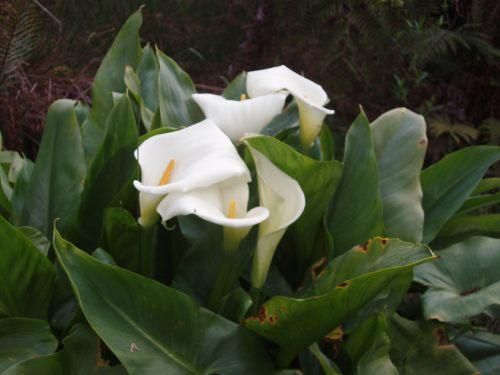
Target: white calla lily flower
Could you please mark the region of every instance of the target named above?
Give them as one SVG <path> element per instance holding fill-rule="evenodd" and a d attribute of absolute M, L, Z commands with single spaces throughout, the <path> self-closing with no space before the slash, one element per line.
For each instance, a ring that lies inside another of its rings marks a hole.
<path fill-rule="evenodd" d="M 268 218 L 269 212 L 265 207 L 256 207 L 247 212 L 247 208 L 249 195 L 249 189 L 247 181 L 241 178 L 237 178 L 205 188 L 196 189 L 185 193 L 173 193 L 169 194 L 162 200 L 158 206 L 157 211 L 161 216 L 163 222 L 167 221 L 176 216 L 193 214 L 207 221 L 220 225 L 224 227 L 224 247 L 227 253 L 236 249 L 241 241 L 248 233 L 252 226 L 262 222 Z"/>
<path fill-rule="evenodd" d="M 234 143 L 239 140 L 247 133 L 259 133 L 274 117 L 282 112 L 287 95 L 285 92 L 272 93 L 252 99 L 234 100 L 228 100 L 221 96 L 210 94 L 192 94 L 193 100 L 197 103 L 204 113 L 207 119 L 213 121 Z"/>
<path fill-rule="evenodd" d="M 269 209 L 269 218 L 260 224 L 257 246 L 254 256 L 251 278 L 252 285 L 259 290 L 264 284 L 276 249 L 287 228 L 299 218 L 305 207 L 305 196 L 297 181 L 286 174 L 274 165 L 265 155 L 254 149 L 249 145 L 256 167 L 257 173 L 259 192 L 260 205 Z"/>
<path fill-rule="evenodd" d="M 328 96 L 321 86 L 310 80 L 296 73 L 287 67 L 283 65 L 272 68 L 248 72 L 247 75 L 247 91 L 250 97 L 254 98 L 283 90 L 287 90 L 295 99 L 297 103 L 299 111 L 299 119 L 302 143 L 304 148 L 309 148 L 321 130 L 325 116 L 335 112 L 324 107 L 329 101 Z"/>
<path fill-rule="evenodd" d="M 141 225 L 148 226 L 154 224 L 157 219 L 156 207 L 166 194 L 185 192 L 195 189 L 208 187 L 229 179 L 238 178 L 246 182 L 251 180 L 250 174 L 247 167 L 238 154 L 230 139 L 210 120 L 206 120 L 180 130 L 151 137 L 141 144 L 135 153 L 141 169 L 141 181 L 134 181 L 134 185 L 140 193 L 141 216 L 139 220 Z"/>

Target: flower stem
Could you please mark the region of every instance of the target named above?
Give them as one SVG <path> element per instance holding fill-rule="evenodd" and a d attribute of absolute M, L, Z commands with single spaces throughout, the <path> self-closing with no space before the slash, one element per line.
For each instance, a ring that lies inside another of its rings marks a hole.
<path fill-rule="evenodd" d="M 234 282 L 234 275 L 233 258 L 232 254 L 225 254 L 214 285 L 209 297 L 207 306 L 211 310 L 215 312 L 219 309 L 222 300 L 229 290 Z"/>
<path fill-rule="evenodd" d="M 258 311 L 259 306 L 261 297 L 261 289 L 253 286 L 251 286 L 250 291 L 250 295 L 252 299 L 253 303 L 249 310 L 249 315 L 256 315 Z"/>

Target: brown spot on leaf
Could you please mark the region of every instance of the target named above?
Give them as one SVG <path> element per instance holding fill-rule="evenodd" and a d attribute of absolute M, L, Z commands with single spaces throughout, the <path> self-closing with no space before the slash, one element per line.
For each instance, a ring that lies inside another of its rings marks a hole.
<path fill-rule="evenodd" d="M 311 266 L 310 271 L 312 279 L 315 280 L 320 277 L 322 273 L 323 273 L 328 262 L 328 260 L 326 257 L 322 257 Z"/>
<path fill-rule="evenodd" d="M 367 252 L 369 246 L 372 240 L 371 239 L 369 240 L 365 243 L 361 245 L 358 246 L 358 247 L 366 252 Z"/>
<path fill-rule="evenodd" d="M 257 319 L 260 323 L 264 323 L 267 317 L 267 312 L 265 307 L 263 305 L 259 310 L 258 312 Z"/>
<path fill-rule="evenodd" d="M 355 247 L 354 250 L 354 251 L 366 254 L 367 253 L 367 249 L 365 247 L 361 246 L 360 247 L 359 245 Z"/>
<path fill-rule="evenodd" d="M 438 327 L 440 328 L 435 329 L 434 334 L 437 337 L 438 341 L 438 346 L 445 346 L 450 344 L 447 337 L 446 333 L 442 327 Z"/>
<path fill-rule="evenodd" d="M 344 288 L 348 286 L 348 282 L 342 282 L 342 283 L 337 285 L 336 288 Z"/>
<path fill-rule="evenodd" d="M 464 292 L 460 293 L 460 296 L 466 296 L 474 293 L 480 290 L 482 288 L 478 287 L 476 287 L 463 291 Z"/>

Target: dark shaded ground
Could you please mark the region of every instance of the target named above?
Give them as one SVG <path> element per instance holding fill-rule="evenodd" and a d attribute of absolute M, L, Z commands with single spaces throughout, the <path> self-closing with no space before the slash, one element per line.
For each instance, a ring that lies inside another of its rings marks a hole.
<path fill-rule="evenodd" d="M 458 0 L 454 1 L 428 0 L 394 2 L 370 0 L 251 1 L 235 0 L 193 1 L 125 0 L 76 2 L 72 0 L 51 0 L 42 2 L 44 9 L 30 0 L 3 0 L 0 16 L 19 21 L 28 12 L 32 21 L 30 42 L 31 50 L 23 57 L 24 63 L 8 74 L 10 83 L 0 80 L 0 127 L 7 147 L 22 150 L 33 158 L 43 129 L 43 120 L 49 104 L 57 98 L 66 97 L 89 101 L 91 81 L 101 59 L 124 20 L 142 3 L 146 3 L 142 33 L 143 40 L 154 44 L 171 56 L 190 74 L 200 90 L 217 92 L 240 71 L 284 64 L 323 85 L 332 99 L 330 106 L 337 112 L 329 121 L 336 134 L 341 136 L 356 115 L 360 103 L 371 119 L 392 107 L 405 106 L 425 115 L 430 127 L 430 160 L 435 160 L 452 149 L 475 143 L 500 143 L 500 30 L 500 2 L 493 0 Z M 9 37 L 9 28 L 5 26 L 0 37 L 2 41 Z M 18 23 L 13 33 L 20 31 Z"/>

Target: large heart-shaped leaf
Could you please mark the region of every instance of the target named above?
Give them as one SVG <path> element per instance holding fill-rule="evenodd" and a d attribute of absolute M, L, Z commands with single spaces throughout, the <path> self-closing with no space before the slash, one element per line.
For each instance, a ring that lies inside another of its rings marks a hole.
<path fill-rule="evenodd" d="M 306 282 L 304 287 L 300 292 L 301 298 L 323 295 L 332 291 L 338 285 L 347 280 L 370 273 L 407 264 L 416 264 L 433 254 L 427 246 L 420 244 L 414 244 L 402 241 L 398 239 L 387 239 L 378 237 L 371 240 L 363 247 L 358 246 L 331 261 L 325 266 L 318 270 L 314 266 L 311 270 L 310 280 Z"/>
<path fill-rule="evenodd" d="M 159 63 L 158 89 L 159 107 L 163 126 L 177 128 L 190 125 L 201 121 L 204 117 L 201 110 L 191 97 L 196 92 L 195 88 L 188 74 L 184 71 L 170 58 L 160 51 L 156 51 Z"/>
<path fill-rule="evenodd" d="M 8 316 L 15 317 L 46 318 L 49 303 L 55 278 L 55 271 L 53 266 L 43 254 L 19 231 L 0 216 L 0 317 Z"/>
<path fill-rule="evenodd" d="M 382 200 L 380 195 L 378 167 L 368 120 L 362 111 L 347 133 L 342 176 L 329 209 L 327 223 L 329 230 L 333 237 L 335 254 L 339 255 L 356 245 L 360 244 L 377 235 L 382 235 L 384 230 L 383 225 Z"/>
<path fill-rule="evenodd" d="M 58 343 L 56 339 L 52 334 L 46 321 L 33 319 L 19 318 L 8 318 L 4 319 L 0 319 L 0 373 L 19 362 L 33 358 L 47 355 L 52 353 L 56 350 Z"/>
<path fill-rule="evenodd" d="M 424 233 L 423 239 L 426 243 L 432 241 L 442 227 L 459 209 L 477 185 L 489 167 L 500 159 L 500 147 L 490 146 L 472 146 L 449 154 L 437 163 L 424 170 L 421 175 L 421 182 L 424 195 L 422 204 L 425 212 Z"/>
<path fill-rule="evenodd" d="M 298 352 L 327 334 L 339 325 L 346 321 L 389 285 L 394 280 L 420 263 L 433 258 L 432 254 L 428 248 L 423 246 L 419 248 L 403 249 L 400 255 L 395 251 L 389 253 L 386 260 L 381 261 L 381 268 L 374 266 L 375 270 L 350 279 L 338 280 L 342 282 L 335 286 L 329 284 L 329 290 L 325 287 L 326 293 L 306 298 L 298 299 L 279 296 L 272 298 L 262 305 L 258 315 L 247 319 L 246 326 L 271 341 L 277 343 L 283 349 L 278 359 L 281 365 L 286 365 Z"/>
<path fill-rule="evenodd" d="M 323 227 L 323 220 L 328 204 L 338 185 L 342 171 L 342 165 L 336 161 L 318 161 L 301 154 L 286 144 L 274 138 L 266 136 L 256 136 L 244 140 L 250 147 L 262 153 L 276 166 L 298 182 L 305 196 L 306 204 L 304 211 L 301 216 L 292 227 L 292 231 L 298 252 L 301 269 L 304 269 L 321 256 L 330 255 L 325 253 L 315 254 L 313 252 L 318 237 Z"/>
<path fill-rule="evenodd" d="M 423 322 L 414 322 L 395 315 L 389 324 L 390 339 L 392 343 L 391 350 L 391 358 L 398 369 L 400 374 L 411 375 L 439 375 L 446 374 L 477 375 L 478 371 L 474 367 L 460 351 L 453 345 L 449 343 L 446 337 L 446 333 L 443 328 L 436 325 Z"/>
<path fill-rule="evenodd" d="M 422 206 L 422 191 L 420 183 L 420 173 L 425 155 L 427 143 L 425 118 L 404 108 L 397 108 L 383 114 L 370 124 L 372 132 L 375 152 L 378 161 L 380 184 L 380 189 L 383 206 L 383 217 L 387 236 L 400 238 L 407 241 L 418 242 L 422 241 L 422 236 L 424 221 L 424 214 Z"/>
<path fill-rule="evenodd" d="M 77 217 L 72 227 L 70 237 L 87 250 L 95 249 L 101 230 L 103 214 L 105 209 L 111 206 L 113 200 L 118 194 L 131 180 L 137 170 L 137 162 L 133 155 L 138 143 L 138 133 L 133 111 L 128 96 L 123 96 L 111 111 L 106 123 L 106 129 L 103 141 L 96 153 L 89 168 L 85 182 Z"/>
<path fill-rule="evenodd" d="M 86 166 L 80 130 L 74 108 L 76 103 L 71 100 L 62 99 L 53 103 L 49 109 L 41 144 L 37 158 L 31 177 L 29 185 L 24 191 L 25 197 L 17 197 L 24 201 L 21 224 L 37 228 L 48 237 L 51 238 L 53 222 L 56 218 L 60 218 L 61 228 L 65 227 L 76 211 L 82 190 L 86 171 Z"/>
<path fill-rule="evenodd" d="M 64 240 L 56 230 L 54 238 L 54 244 L 58 258 L 69 277 L 85 316 L 97 333 L 120 360 L 130 374 L 156 374 L 160 373 L 185 374 L 213 373 L 222 374 L 271 374 L 271 366 L 266 354 L 257 338 L 243 328 L 211 312 L 201 308 L 189 297 L 173 289 L 164 286 L 152 280 L 119 268 L 101 263 Z"/>
<path fill-rule="evenodd" d="M 495 239 L 484 237 L 473 237 L 439 252 L 440 259 L 435 262 L 420 266 L 415 271 L 415 280 L 430 287 L 423 296 L 424 315 L 429 319 L 435 319 L 448 322 L 466 322 L 468 318 L 481 313 L 486 313 L 492 316 L 497 316 L 500 303 L 500 275 L 498 271 L 500 267 L 500 239 Z"/>
<path fill-rule="evenodd" d="M 79 324 L 73 327 L 70 333 L 63 341 L 63 349 L 56 353 L 23 361 L 16 364 L 3 373 L 3 375 L 32 374 L 58 374 L 85 375 L 97 373 L 100 353 L 97 337 L 88 326 Z M 101 363 L 101 367 L 106 366 Z"/>

